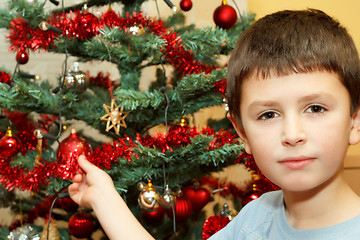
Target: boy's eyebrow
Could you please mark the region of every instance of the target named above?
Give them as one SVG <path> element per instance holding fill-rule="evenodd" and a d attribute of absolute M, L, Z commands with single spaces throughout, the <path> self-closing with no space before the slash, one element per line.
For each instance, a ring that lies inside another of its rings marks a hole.
<path fill-rule="evenodd" d="M 319 92 L 321 93 L 316 93 L 307 95 L 302 98 L 301 98 L 299 102 L 306 102 L 318 99 L 322 99 L 324 98 L 331 99 L 329 98 L 334 99 L 335 97 L 331 94 L 323 92 Z"/>
<path fill-rule="evenodd" d="M 249 105 L 249 108 L 258 107 L 271 107 L 276 106 L 279 104 L 275 101 L 267 100 L 257 100 L 253 102 Z"/>
<path fill-rule="evenodd" d="M 332 99 L 336 98 L 334 96 L 328 93 L 322 92 L 318 93 L 315 93 L 304 96 L 301 98 L 300 98 L 298 102 L 305 102 L 314 101 L 312 100 L 327 98 Z M 279 105 L 276 101 L 270 100 L 256 100 L 250 104 L 249 107 L 250 109 L 256 107 L 273 107 Z"/>

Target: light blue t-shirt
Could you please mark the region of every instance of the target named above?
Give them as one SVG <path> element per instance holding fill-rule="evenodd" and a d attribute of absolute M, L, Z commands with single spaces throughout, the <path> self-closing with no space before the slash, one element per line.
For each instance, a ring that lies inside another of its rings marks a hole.
<path fill-rule="evenodd" d="M 342 223 L 332 226 L 322 228 L 305 230 L 298 230 L 290 226 L 287 221 L 285 214 L 285 210 L 283 200 L 283 195 L 281 191 L 275 191 L 273 192 L 265 193 L 259 198 L 247 204 L 233 220 L 224 228 L 212 236 L 209 240 L 353 240 L 360 239 L 360 215 Z"/>

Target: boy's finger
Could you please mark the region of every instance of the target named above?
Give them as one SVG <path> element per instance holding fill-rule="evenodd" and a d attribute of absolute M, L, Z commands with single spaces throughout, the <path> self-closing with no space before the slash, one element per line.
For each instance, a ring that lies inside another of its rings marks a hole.
<path fill-rule="evenodd" d="M 96 169 L 96 166 L 89 162 L 84 155 L 80 155 L 82 156 L 79 156 L 78 161 L 80 168 L 86 173 L 90 170 L 95 167 Z"/>

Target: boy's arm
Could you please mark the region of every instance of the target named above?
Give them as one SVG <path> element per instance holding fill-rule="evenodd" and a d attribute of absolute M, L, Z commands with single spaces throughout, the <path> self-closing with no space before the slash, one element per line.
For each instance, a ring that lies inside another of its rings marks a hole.
<path fill-rule="evenodd" d="M 81 168 L 85 173 L 84 175 L 79 174 L 74 177 L 73 182 L 69 187 L 69 194 L 72 199 L 81 206 L 88 207 L 93 209 L 101 225 L 109 239 L 113 240 L 128 239 L 143 240 L 154 239 L 141 225 L 129 209 L 121 197 L 115 189 L 112 180 L 109 175 L 86 160 L 84 156 L 80 156 L 78 161 Z"/>

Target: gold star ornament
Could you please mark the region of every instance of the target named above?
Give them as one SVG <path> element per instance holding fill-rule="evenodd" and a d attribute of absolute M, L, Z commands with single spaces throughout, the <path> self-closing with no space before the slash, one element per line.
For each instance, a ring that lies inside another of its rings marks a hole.
<path fill-rule="evenodd" d="M 108 132 L 113 128 L 116 134 L 119 135 L 120 126 L 121 127 L 127 127 L 126 122 L 125 124 L 125 119 L 129 113 L 130 112 L 125 112 L 123 111 L 123 107 L 120 108 L 116 103 L 114 99 L 112 99 L 111 104 L 111 106 L 104 104 L 103 105 L 107 113 L 99 119 L 106 121 L 107 121 L 106 128 L 105 130 Z"/>

